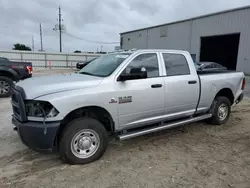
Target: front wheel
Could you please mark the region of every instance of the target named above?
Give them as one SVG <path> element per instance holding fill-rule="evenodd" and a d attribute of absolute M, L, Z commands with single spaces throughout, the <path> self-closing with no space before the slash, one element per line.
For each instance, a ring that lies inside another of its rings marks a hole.
<path fill-rule="evenodd" d="M 70 164 L 84 164 L 92 162 L 99 159 L 103 155 L 106 150 L 108 143 L 108 135 L 106 130 L 102 124 L 98 120 L 91 118 L 81 118 L 74 120 L 68 125 L 63 134 L 60 141 L 59 151 L 61 156 L 64 161 Z"/>
<path fill-rule="evenodd" d="M 212 119 L 211 117 L 210 122 L 214 125 L 218 125 L 225 124 L 229 118 L 230 117 L 231 109 L 231 103 L 228 98 L 224 97 L 216 97 L 213 103 L 211 111 L 212 113 Z"/>

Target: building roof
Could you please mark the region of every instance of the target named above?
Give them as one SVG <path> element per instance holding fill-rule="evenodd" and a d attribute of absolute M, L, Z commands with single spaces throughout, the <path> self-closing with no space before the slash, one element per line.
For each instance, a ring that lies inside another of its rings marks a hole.
<path fill-rule="evenodd" d="M 128 33 L 130 33 L 143 30 L 148 29 L 150 29 L 163 26 L 168 25 L 174 24 L 182 22 L 189 21 L 202 18 L 215 15 L 231 12 L 242 10 L 250 8 L 250 5 L 247 6 L 234 8 L 235 9 L 231 9 L 217 12 L 208 14 L 195 17 L 185 19 L 172 22 L 161 24 L 149 27 L 141 28 L 142 29 L 137 29 L 125 32 L 120 33 L 120 35 Z"/>

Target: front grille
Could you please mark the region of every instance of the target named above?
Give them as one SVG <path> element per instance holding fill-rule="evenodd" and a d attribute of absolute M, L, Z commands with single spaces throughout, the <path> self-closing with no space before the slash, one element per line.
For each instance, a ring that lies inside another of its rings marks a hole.
<path fill-rule="evenodd" d="M 24 99 L 25 95 L 23 89 L 17 86 L 18 87 L 13 86 L 11 89 L 12 102 L 13 112 L 15 119 L 19 120 L 21 122 L 27 121 L 26 111 L 25 110 Z"/>

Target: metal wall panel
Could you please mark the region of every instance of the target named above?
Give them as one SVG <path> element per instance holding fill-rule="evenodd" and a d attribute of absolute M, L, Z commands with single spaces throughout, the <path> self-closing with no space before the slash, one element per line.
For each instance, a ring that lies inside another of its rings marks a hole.
<path fill-rule="evenodd" d="M 191 48 L 190 52 L 197 54 L 197 58 L 199 61 L 200 49 L 200 38 L 206 36 L 222 35 L 236 33 L 240 33 L 240 39 L 238 55 L 237 66 L 237 70 L 246 72 L 250 74 L 250 63 L 249 59 L 250 59 L 249 53 L 250 49 L 250 20 L 249 22 L 250 14 L 250 9 L 243 9 L 245 10 L 240 10 L 233 12 L 224 13 L 224 14 L 215 15 L 199 19 L 193 20 L 192 27 Z"/>
<path fill-rule="evenodd" d="M 148 32 L 148 43 L 147 48 L 169 49 L 184 50 L 188 50 L 190 45 L 189 41 L 190 35 L 190 26 L 191 26 L 189 21 L 185 22 L 183 22 L 171 25 L 163 26 L 149 29 Z M 162 28 L 165 30 L 166 34 L 165 36 L 161 36 L 161 32 Z"/>
<path fill-rule="evenodd" d="M 123 49 L 136 48 L 158 48 L 187 50 L 192 54 L 196 54 L 196 59 L 199 60 L 200 52 L 200 43 L 201 37 L 218 35 L 222 35 L 236 33 L 240 33 L 240 41 L 238 54 L 237 67 L 237 71 L 243 71 L 250 74 L 250 12 L 250 8 L 246 8 L 224 13 L 210 15 L 206 17 L 197 18 L 186 21 L 175 23 L 168 25 L 164 25 L 148 28 L 143 29 L 143 30 L 120 34 L 123 39 Z M 167 35 L 165 38 L 160 36 L 162 26 L 167 27 Z M 138 39 L 138 33 L 143 33 L 142 37 Z M 126 40 L 130 37 L 130 41 Z"/>
<path fill-rule="evenodd" d="M 21 60 L 21 58 L 22 54 L 20 53 L 14 53 L 6 51 L 2 51 L 4 52 L 0 52 L 0 57 L 5 57 L 9 59 L 10 60 Z"/>
<path fill-rule="evenodd" d="M 147 45 L 147 30 L 141 30 L 143 31 L 132 32 L 134 33 L 129 33 L 121 37 L 123 37 L 123 43 L 122 48 L 125 49 L 133 49 L 131 48 L 144 49 L 148 47 L 146 47 Z"/>
<path fill-rule="evenodd" d="M 84 53 L 78 54 L 72 53 L 74 54 L 62 53 L 47 53 L 43 52 L 17 51 L 0 51 L 0 57 L 5 57 L 12 61 L 28 62 L 32 62 L 33 66 L 36 67 L 75 67 L 77 62 L 82 61 L 89 60 L 95 57 L 99 57 L 100 55 L 101 54 Z"/>

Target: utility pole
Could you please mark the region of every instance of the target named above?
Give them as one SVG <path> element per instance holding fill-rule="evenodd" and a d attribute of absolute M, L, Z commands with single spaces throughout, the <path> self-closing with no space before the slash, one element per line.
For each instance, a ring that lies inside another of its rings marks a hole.
<path fill-rule="evenodd" d="M 42 26 L 40 22 L 40 37 L 41 47 L 40 51 L 43 51 L 43 44 L 42 31 Z"/>
<path fill-rule="evenodd" d="M 62 18 L 61 9 L 59 5 L 59 14 L 58 14 L 59 16 L 58 21 L 58 25 L 57 23 L 53 29 L 55 31 L 59 31 L 59 38 L 60 52 L 62 52 L 62 32 L 66 30 L 65 26 L 62 24 L 63 19 Z"/>
<path fill-rule="evenodd" d="M 61 8 L 59 5 L 59 10 L 58 19 L 59 17 L 58 21 L 58 25 L 57 23 L 53 29 L 55 31 L 59 31 L 59 38 L 60 52 L 62 52 L 62 33 L 66 31 L 66 29 L 64 25 L 62 23 L 63 19 L 62 18 Z"/>
<path fill-rule="evenodd" d="M 62 22 L 61 17 L 61 9 L 59 5 L 59 38 L 60 48 L 60 52 L 62 52 L 62 27 L 61 20 Z"/>
<path fill-rule="evenodd" d="M 103 46 L 101 44 L 101 51 L 102 53 Z"/>
<path fill-rule="evenodd" d="M 34 51 L 34 36 L 32 36 L 32 51 Z"/>

